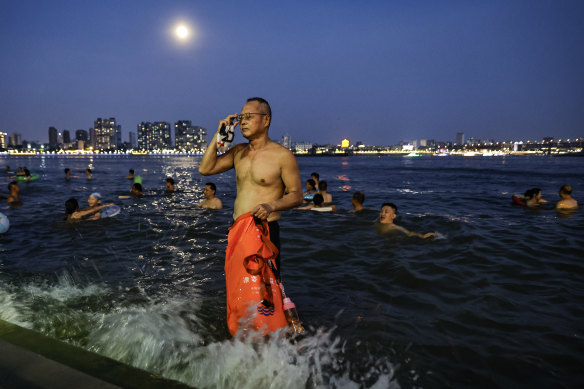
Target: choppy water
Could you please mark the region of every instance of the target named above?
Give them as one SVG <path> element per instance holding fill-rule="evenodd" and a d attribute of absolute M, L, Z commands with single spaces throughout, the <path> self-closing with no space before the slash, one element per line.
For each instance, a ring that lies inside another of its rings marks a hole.
<path fill-rule="evenodd" d="M 584 204 L 584 159 L 543 157 L 465 158 L 403 157 L 299 158 L 303 180 L 318 170 L 341 211 L 333 215 L 294 210 L 285 213 L 281 223 L 283 280 L 310 334 L 294 343 L 276 338 L 258 343 L 229 337 L 225 322 L 224 252 L 235 192 L 234 172 L 204 178 L 196 173 L 200 157 L 159 157 L 0 157 L 0 168 L 25 166 L 42 177 L 39 181 L 21 185 L 22 208 L 0 207 L 12 222 L 9 232 L 0 236 L 0 318 L 7 320 L 153 372 L 202 388 L 405 387 L 582 387 L 584 362 L 584 217 L 582 209 L 566 217 L 551 210 L 531 210 L 511 205 L 510 196 L 534 186 L 542 187 L 545 199 L 556 201 L 558 187 L 569 182 L 574 188 L 574 196 Z M 73 195 L 83 204 L 93 190 L 122 207 L 122 213 L 114 218 L 76 224 L 63 223 L 64 201 Z M 398 223 L 417 232 L 438 231 L 443 238 L 426 240 L 377 234 L 373 225 L 383 201 L 391 201 L 399 205 Z M 196 209 L 206 181 L 215 182 L 226 209 L 213 212 Z M 132 185 L 124 178 L 131 167 L 142 176 L 147 195 L 140 199 L 118 200 Z M 364 190 L 369 210 L 358 215 L 347 213 L 353 191 Z M 181 191 L 170 196 L 163 193 L 165 176 L 173 177 Z M 63 169 L 68 166 L 78 178 L 65 183 Z M 82 172 L 91 166 L 95 178 L 87 182 Z"/>

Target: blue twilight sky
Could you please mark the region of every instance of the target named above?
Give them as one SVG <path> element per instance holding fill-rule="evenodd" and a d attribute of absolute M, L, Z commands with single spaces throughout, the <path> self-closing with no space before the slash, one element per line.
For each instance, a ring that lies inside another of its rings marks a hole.
<path fill-rule="evenodd" d="M 263 96 L 271 103 L 274 114 L 270 134 L 275 141 L 288 132 L 294 141 L 337 144 L 343 138 L 381 146 L 419 138 L 454 141 L 456 132 L 480 139 L 511 140 L 533 140 L 548 136 L 571 138 L 584 136 L 584 0 L 346 1 L 208 1 L 140 0 L 58 1 L 2 0 L 0 8 L 0 131 L 21 133 L 24 140 L 48 140 L 48 126 L 71 130 L 91 128 L 96 117 L 115 117 L 123 128 L 124 141 L 140 121 L 175 121 L 185 119 L 214 131 L 220 118 L 239 111 L 247 97 Z M 181 21 L 189 25 L 193 33 L 188 43 L 179 43 L 172 30 Z"/>

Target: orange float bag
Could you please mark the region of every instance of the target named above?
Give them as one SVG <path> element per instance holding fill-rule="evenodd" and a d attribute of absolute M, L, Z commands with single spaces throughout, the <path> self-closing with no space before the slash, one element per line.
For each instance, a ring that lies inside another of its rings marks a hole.
<path fill-rule="evenodd" d="M 240 327 L 261 331 L 264 335 L 288 325 L 283 309 L 282 295 L 273 271 L 278 250 L 269 239 L 269 231 L 267 221 L 261 221 L 246 213 L 237 218 L 229 230 L 225 262 L 225 267 L 227 302 L 227 322 L 230 333 L 234 336 Z"/>

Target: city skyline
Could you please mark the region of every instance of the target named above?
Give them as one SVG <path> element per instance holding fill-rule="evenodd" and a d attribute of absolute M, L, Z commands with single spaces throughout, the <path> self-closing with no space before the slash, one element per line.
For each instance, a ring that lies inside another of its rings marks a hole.
<path fill-rule="evenodd" d="M 239 110 L 247 97 L 262 96 L 270 101 L 274 114 L 270 135 L 276 142 L 286 133 L 297 141 L 311 141 L 319 144 L 336 143 L 345 138 L 369 144 L 394 144 L 402 140 L 422 139 L 453 140 L 458 131 L 478 139 L 511 139 L 574 138 L 584 136 L 584 71 L 583 1 L 502 1 L 480 2 L 457 1 L 404 3 L 395 1 L 349 2 L 274 4 L 261 1 L 241 7 L 238 2 L 202 3 L 170 0 L 164 4 L 152 1 L 118 2 L 108 0 L 95 4 L 66 1 L 47 2 L 31 1 L 6 3 L 0 16 L 0 45 L 4 53 L 0 69 L 5 76 L 0 94 L 0 132 L 21 134 L 25 140 L 46 142 L 48 128 L 89 130 L 95 117 L 117 117 L 125 141 L 140 122 L 172 122 L 189 118 L 212 133 L 220 119 Z M 180 23 L 184 28 L 178 36 L 173 33 Z M 244 141 L 239 133 L 234 142 Z"/>

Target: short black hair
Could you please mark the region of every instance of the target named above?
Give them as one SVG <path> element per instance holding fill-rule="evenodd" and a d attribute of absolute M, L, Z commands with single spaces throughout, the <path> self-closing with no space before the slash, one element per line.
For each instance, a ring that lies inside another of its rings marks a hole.
<path fill-rule="evenodd" d="M 173 178 L 169 177 L 167 179 L 166 177 L 166 182 L 168 182 L 172 185 L 174 185 L 174 181 Z"/>
<path fill-rule="evenodd" d="M 129 169 L 129 173 L 134 174 L 134 170 L 133 169 Z"/>
<path fill-rule="evenodd" d="M 316 184 L 314 180 L 312 179 L 308 179 L 306 182 L 310 184 L 315 190 L 316 188 Z"/>
<path fill-rule="evenodd" d="M 272 114 L 271 108 L 268 102 L 268 101 L 263 98 L 259 97 L 252 97 L 247 99 L 247 103 L 252 102 L 257 102 L 268 112 L 265 112 L 270 117 L 270 122 L 269 120 L 268 129 L 271 124 Z M 260 112 L 260 113 L 264 113 L 264 112 Z"/>
<path fill-rule="evenodd" d="M 528 199 L 532 199 L 536 195 L 541 192 L 541 189 L 539 188 L 533 188 L 528 190 L 524 193 L 524 197 L 525 197 Z"/>
<path fill-rule="evenodd" d="M 73 214 L 79 207 L 77 200 L 75 198 L 71 198 L 67 200 L 65 204 L 66 212 L 67 215 Z"/>
<path fill-rule="evenodd" d="M 215 192 L 216 192 L 216 185 L 214 183 L 210 182 L 209 182 L 204 185 L 206 186 L 210 186 L 211 189 Z"/>
<path fill-rule="evenodd" d="M 92 173 L 92 171 L 89 167 L 88 169 L 87 167 L 86 172 Z"/>
<path fill-rule="evenodd" d="M 317 172 L 313 172 L 312 174 L 311 172 L 311 177 L 316 177 L 317 180 L 319 180 L 319 174 Z"/>
<path fill-rule="evenodd" d="M 13 186 L 18 186 L 18 182 L 16 181 L 11 181 L 8 185 L 8 190 L 10 191 Z"/>
<path fill-rule="evenodd" d="M 397 216 L 397 206 L 394 204 L 390 202 L 387 202 L 382 204 L 381 209 L 386 206 L 387 206 L 391 207 L 394 211 L 394 212 Z"/>
<path fill-rule="evenodd" d="M 359 204 L 363 204 L 365 199 L 365 196 L 363 192 L 359 191 L 358 191 L 353 194 L 352 199 L 356 200 Z"/>
<path fill-rule="evenodd" d="M 572 191 L 572 187 L 569 185 L 564 185 L 559 189 L 560 194 L 571 195 Z"/>
<path fill-rule="evenodd" d="M 314 195 L 313 200 L 314 204 L 317 205 L 322 205 L 324 201 L 322 194 L 318 193 Z"/>
<path fill-rule="evenodd" d="M 64 171 L 66 173 L 67 173 L 71 170 L 69 168 L 65 168 Z"/>
<path fill-rule="evenodd" d="M 143 191 L 142 185 L 139 183 L 134 183 L 132 187 L 132 188 L 137 190 L 141 192 Z"/>

